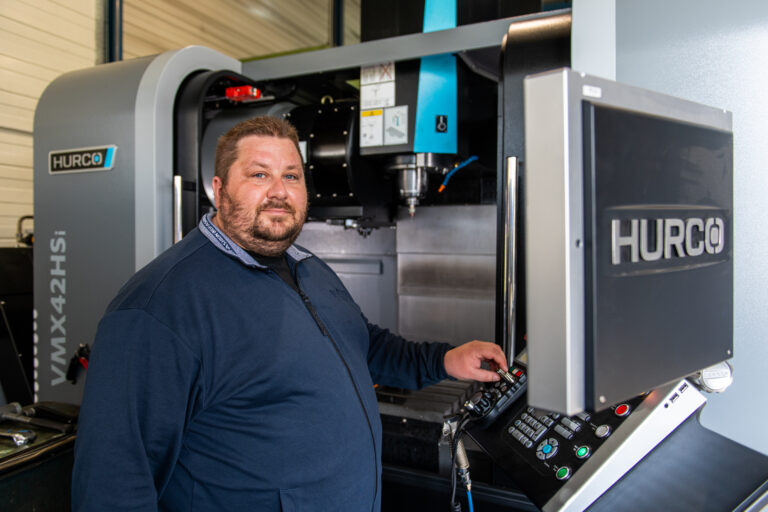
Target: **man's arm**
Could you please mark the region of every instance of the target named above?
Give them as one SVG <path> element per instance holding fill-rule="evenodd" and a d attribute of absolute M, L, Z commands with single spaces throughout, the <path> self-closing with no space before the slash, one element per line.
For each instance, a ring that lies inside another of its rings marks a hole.
<path fill-rule="evenodd" d="M 191 409 L 190 404 L 198 397 L 196 381 L 200 366 L 196 356 L 166 327 L 145 312 L 137 310 L 111 312 L 100 323 L 88 369 L 76 443 L 72 487 L 72 505 L 75 512 L 108 510 L 157 511 L 158 499 L 169 479 L 181 448 L 183 430 Z"/>
<path fill-rule="evenodd" d="M 408 341 L 385 330 L 368 322 L 370 341 L 368 357 L 368 365 L 375 383 L 410 389 L 418 389 L 437 382 L 450 376 L 459 379 L 471 379 L 483 381 L 496 381 L 500 378 L 497 373 L 480 368 L 483 361 L 487 361 L 492 369 L 498 368 L 507 369 L 507 362 L 502 350 L 498 345 L 488 342 L 474 341 L 455 347 L 446 343 L 419 343 Z"/>

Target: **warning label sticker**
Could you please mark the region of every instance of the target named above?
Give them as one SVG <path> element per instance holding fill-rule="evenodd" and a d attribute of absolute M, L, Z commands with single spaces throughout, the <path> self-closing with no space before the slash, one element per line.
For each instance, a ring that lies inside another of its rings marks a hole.
<path fill-rule="evenodd" d="M 396 145 L 408 143 L 408 106 L 406 105 L 384 109 L 384 145 Z"/>
<path fill-rule="evenodd" d="M 390 61 L 374 65 L 361 67 L 360 84 L 365 85 L 395 81 L 395 69 L 394 62 Z"/>
<path fill-rule="evenodd" d="M 360 116 L 360 147 L 366 147 L 379 146 L 383 145 L 384 137 L 384 117 L 382 109 L 361 111 Z"/>
<path fill-rule="evenodd" d="M 386 82 L 361 86 L 360 93 L 360 109 L 368 109 L 395 106 L 395 82 Z"/>
<path fill-rule="evenodd" d="M 361 67 L 360 76 L 360 109 L 370 109 L 386 107 L 390 107 L 395 105 L 395 67 L 394 62 L 387 62 L 369 66 L 365 66 Z"/>

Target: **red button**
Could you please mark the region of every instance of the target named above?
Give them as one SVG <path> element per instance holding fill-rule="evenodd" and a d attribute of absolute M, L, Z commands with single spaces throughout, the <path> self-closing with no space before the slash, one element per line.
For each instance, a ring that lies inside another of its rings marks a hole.
<path fill-rule="evenodd" d="M 518 370 L 514 372 L 514 375 L 518 377 L 520 377 L 521 376 L 523 372 L 520 370 Z"/>
<path fill-rule="evenodd" d="M 626 404 L 622 404 L 618 406 L 617 406 L 615 410 L 615 414 L 618 416 L 622 417 L 627 415 L 630 411 L 630 407 Z"/>

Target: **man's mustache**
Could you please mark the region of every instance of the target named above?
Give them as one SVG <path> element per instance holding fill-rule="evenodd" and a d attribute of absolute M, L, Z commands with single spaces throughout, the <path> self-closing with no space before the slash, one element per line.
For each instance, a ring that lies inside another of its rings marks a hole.
<path fill-rule="evenodd" d="M 271 200 L 265 203 L 264 203 L 257 208 L 257 214 L 258 214 L 267 209 L 282 209 L 292 214 L 296 213 L 295 212 L 294 208 L 289 205 L 286 201 L 275 200 Z"/>

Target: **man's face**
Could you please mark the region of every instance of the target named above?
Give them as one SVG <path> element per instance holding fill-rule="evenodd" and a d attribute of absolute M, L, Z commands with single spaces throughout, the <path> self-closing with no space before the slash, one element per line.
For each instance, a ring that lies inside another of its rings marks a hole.
<path fill-rule="evenodd" d="M 218 212 L 214 218 L 214 223 L 243 248 L 266 256 L 279 256 L 290 246 L 298 235 L 306 218 L 307 206 L 307 195 L 301 157 L 290 139 L 267 136 L 253 135 L 242 138 L 237 145 L 238 157 L 229 170 L 225 185 L 217 175 L 212 182 Z"/>

